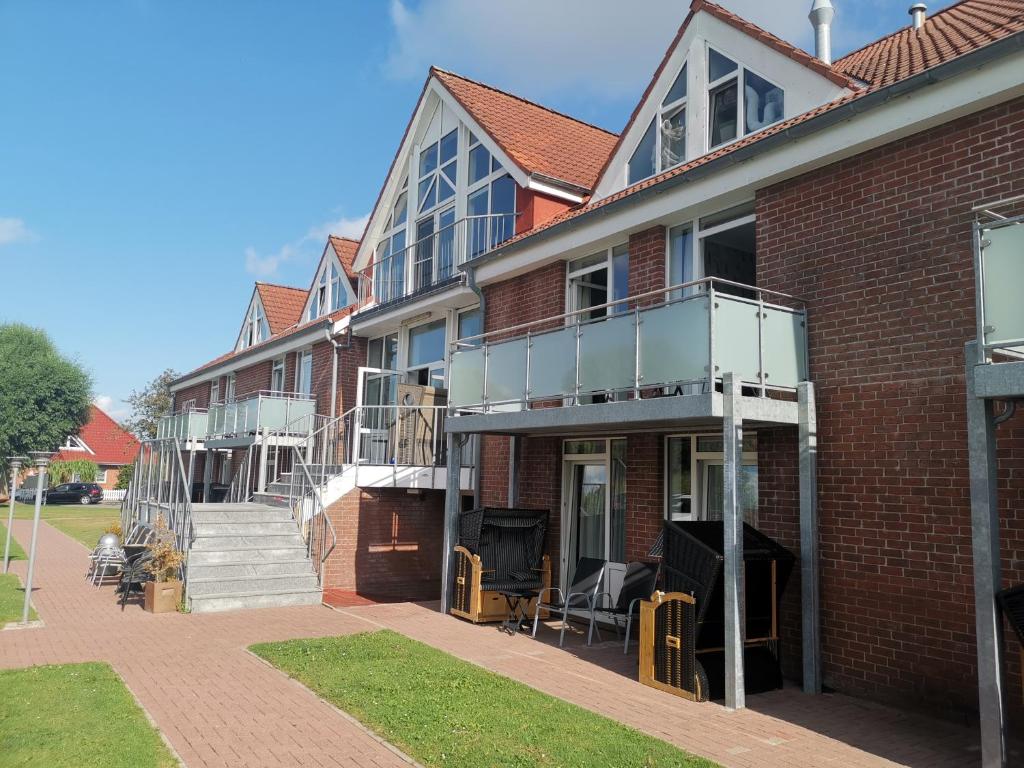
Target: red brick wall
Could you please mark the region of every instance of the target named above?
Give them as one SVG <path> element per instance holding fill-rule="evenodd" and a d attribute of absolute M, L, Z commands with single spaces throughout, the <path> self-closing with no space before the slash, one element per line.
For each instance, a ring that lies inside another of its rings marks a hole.
<path fill-rule="evenodd" d="M 439 597 L 443 539 L 444 491 L 428 491 L 416 496 L 401 489 L 355 489 L 329 507 L 328 512 L 338 537 L 337 546 L 328 558 L 324 578 L 324 588 L 336 588 L 371 596 L 410 599 L 435 599 Z"/>
<path fill-rule="evenodd" d="M 629 295 L 634 295 L 666 287 L 666 236 L 665 227 L 656 226 L 629 236 Z M 663 300 L 660 294 L 640 301 L 640 306 L 648 306 L 659 303 Z"/>
<path fill-rule="evenodd" d="M 180 410 L 184 403 L 193 398 L 196 399 L 195 408 L 205 408 L 209 406 L 210 392 L 210 382 L 206 381 L 192 385 L 177 391 L 174 396 L 175 410 Z"/>
<path fill-rule="evenodd" d="M 627 436 L 626 477 L 627 508 L 626 551 L 627 560 L 646 560 L 648 552 L 661 531 L 664 517 L 664 436 L 659 434 L 637 434 Z"/>
<path fill-rule="evenodd" d="M 324 341 L 313 345 L 312 350 L 313 354 L 312 369 L 312 393 L 315 397 L 317 405 L 316 412 L 322 414 L 330 414 L 333 355 L 333 346 L 328 342 Z"/>
<path fill-rule="evenodd" d="M 360 337 L 353 337 L 348 348 L 340 348 L 337 414 L 340 415 L 357 405 L 358 367 L 367 365 L 367 339 Z"/>
<path fill-rule="evenodd" d="M 1024 99 L 984 111 L 761 191 L 757 197 L 758 283 L 809 300 L 811 373 L 817 388 L 824 668 L 826 684 L 845 691 L 947 711 L 976 712 L 974 624 L 964 389 L 964 342 L 973 337 L 974 309 L 970 206 L 980 201 L 1024 192 Z M 1006 583 L 1024 581 L 1023 433 L 1018 422 L 1000 428 L 1000 467 Z M 775 489 L 779 508 L 790 507 L 785 526 L 791 537 L 797 513 L 790 480 L 788 487 Z M 1014 659 L 1008 698 L 1019 706 L 1020 677 Z M 1011 640 L 1009 658 L 1016 659 L 1017 647 Z"/>
<path fill-rule="evenodd" d="M 235 397 L 239 400 L 260 391 L 271 390 L 271 380 L 272 360 L 267 360 L 237 370 L 235 374 Z"/>

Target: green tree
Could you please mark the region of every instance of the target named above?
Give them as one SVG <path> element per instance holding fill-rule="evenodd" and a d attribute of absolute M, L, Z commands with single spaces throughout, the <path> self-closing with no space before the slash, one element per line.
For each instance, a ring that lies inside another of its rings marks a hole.
<path fill-rule="evenodd" d="M 57 450 L 70 435 L 77 433 L 88 419 L 92 383 L 89 374 L 77 363 L 62 356 L 44 331 L 21 324 L 0 324 L 0 466 L 3 470 L 2 487 L 9 481 L 6 456 L 25 455 L 31 450 Z"/>
<path fill-rule="evenodd" d="M 126 401 L 132 408 L 131 417 L 124 422 L 124 427 L 141 439 L 151 439 L 156 437 L 158 420 L 169 412 L 173 400 L 170 388 L 170 383 L 179 377 L 173 369 L 166 369 L 140 391 L 133 389 Z"/>
<path fill-rule="evenodd" d="M 115 484 L 115 490 L 124 490 L 128 488 L 133 478 L 135 466 L 134 464 L 127 464 L 120 467 L 117 481 Z"/>

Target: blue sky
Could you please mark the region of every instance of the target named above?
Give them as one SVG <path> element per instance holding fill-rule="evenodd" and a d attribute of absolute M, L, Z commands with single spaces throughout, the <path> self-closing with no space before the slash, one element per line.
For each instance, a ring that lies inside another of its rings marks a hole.
<path fill-rule="evenodd" d="M 307 286 L 328 232 L 359 236 L 431 63 L 483 80 L 616 131 L 621 129 L 686 10 L 684 0 L 559 0 L 481 3 L 477 0 L 394 0 L 390 2 L 250 0 L 0 0 L 0 286 L 0 322 L 17 321 L 45 328 L 63 352 L 79 360 L 93 373 L 96 398 L 117 418 L 125 414 L 123 398 L 167 367 L 188 370 L 231 348 L 256 279 Z M 834 50 L 838 55 L 908 23 L 909 0 L 835 0 Z M 812 46 L 808 0 L 724 0 L 723 5 L 806 49 Z"/>

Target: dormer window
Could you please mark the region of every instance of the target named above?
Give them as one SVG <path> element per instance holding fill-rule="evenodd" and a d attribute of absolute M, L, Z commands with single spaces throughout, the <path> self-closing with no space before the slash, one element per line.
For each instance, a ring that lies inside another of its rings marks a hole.
<path fill-rule="evenodd" d="M 687 68 L 685 62 L 663 100 L 657 116 L 653 119 L 628 164 L 628 183 L 632 184 L 684 162 L 686 155 Z"/>
<path fill-rule="evenodd" d="M 344 281 L 344 277 L 336 262 L 331 258 L 327 258 L 321 268 L 309 306 L 307 314 L 307 320 L 312 321 L 322 316 L 338 310 L 346 305 L 348 296 Z"/>
<path fill-rule="evenodd" d="M 457 166 L 458 130 L 454 129 L 439 140 L 421 151 L 419 163 L 419 181 L 418 192 L 420 213 L 425 212 L 454 197 L 455 193 Z"/>
<path fill-rule="evenodd" d="M 713 148 L 765 127 L 782 119 L 784 111 L 784 94 L 782 89 L 713 49 L 708 48 L 708 63 L 709 149 Z M 741 81 L 743 85 L 743 99 L 738 98 Z"/>
<path fill-rule="evenodd" d="M 266 320 L 261 302 L 255 299 L 251 306 L 245 322 L 240 342 L 240 348 L 246 348 L 252 346 L 265 340 L 269 337 L 269 327 Z"/>

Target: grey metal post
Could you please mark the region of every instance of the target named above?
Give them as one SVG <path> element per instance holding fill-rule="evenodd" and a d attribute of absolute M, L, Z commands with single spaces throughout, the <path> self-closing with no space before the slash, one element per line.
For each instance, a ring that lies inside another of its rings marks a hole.
<path fill-rule="evenodd" d="M 452 568 L 453 561 L 452 554 L 458 538 L 458 523 L 461 510 L 461 488 L 460 488 L 463 436 L 457 433 L 449 433 L 447 448 L 447 482 L 441 577 L 442 581 L 442 613 L 448 614 L 451 606 Z"/>
<path fill-rule="evenodd" d="M 508 507 L 517 507 L 519 503 L 519 471 L 521 447 L 521 438 L 518 436 L 510 436 L 509 441 L 508 487 L 507 496 Z"/>
<path fill-rule="evenodd" d="M 266 490 L 268 447 L 266 436 L 266 431 L 264 430 L 260 445 L 258 458 L 259 464 L 257 472 L 257 492 L 262 493 Z M 321 467 L 321 476 L 323 471 Z"/>
<path fill-rule="evenodd" d="M 977 644 L 980 728 L 983 768 L 1003 768 L 1007 763 L 1006 732 L 1006 702 L 1003 687 L 1004 671 L 1002 619 L 994 596 L 1001 586 L 1001 576 L 997 482 L 996 442 L 993 401 L 975 397 L 975 369 L 978 353 L 973 342 L 965 348 L 968 441 L 972 519 L 972 545 Z"/>
<path fill-rule="evenodd" d="M 723 374 L 723 430 L 724 470 L 723 509 L 724 561 L 723 568 L 725 615 L 725 688 L 726 708 L 741 709 L 745 707 L 745 688 L 743 662 L 744 638 L 743 520 L 739 489 L 742 454 L 742 420 L 741 403 L 742 391 L 739 377 L 731 371 Z"/>
<path fill-rule="evenodd" d="M 817 490 L 817 448 L 815 392 L 813 382 L 803 382 L 798 385 L 799 493 L 801 567 L 802 644 L 803 689 L 805 693 L 818 694 L 822 691 L 819 549 Z"/>
<path fill-rule="evenodd" d="M 30 456 L 38 470 L 37 475 L 37 483 L 32 532 L 30 548 L 25 585 L 25 594 L 23 606 L 22 623 L 28 623 L 31 605 L 31 595 L 33 587 L 33 577 L 37 547 L 38 529 L 41 511 L 43 489 L 46 483 L 46 473 L 48 465 L 53 454 L 49 452 L 30 452 Z"/>
<path fill-rule="evenodd" d="M 22 465 L 23 457 L 12 456 L 8 458 L 11 469 L 11 478 L 9 508 L 4 555 L 3 573 L 8 573 L 9 568 L 11 543 L 15 504 L 15 497 L 17 489 L 17 482 L 19 471 Z"/>
<path fill-rule="evenodd" d="M 207 449 L 205 451 L 203 474 L 203 503 L 210 503 L 212 478 L 214 458 L 214 451 Z"/>

